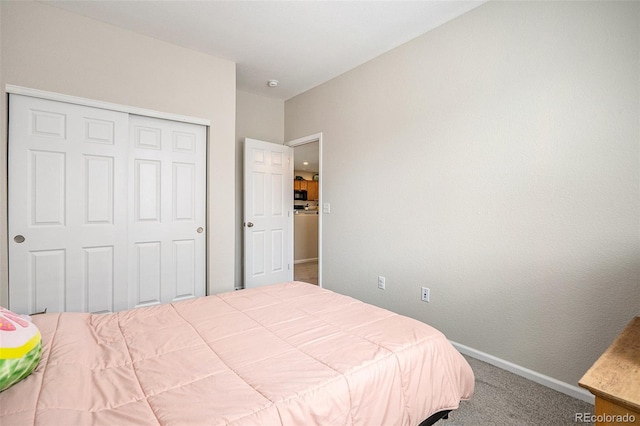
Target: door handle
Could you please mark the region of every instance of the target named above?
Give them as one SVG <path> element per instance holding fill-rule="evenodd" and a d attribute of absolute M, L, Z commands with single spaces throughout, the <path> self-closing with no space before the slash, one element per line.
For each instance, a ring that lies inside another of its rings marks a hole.
<path fill-rule="evenodd" d="M 25 241 L 25 237 L 22 235 L 17 235 L 14 237 L 14 241 L 19 244 L 24 242 Z"/>
<path fill-rule="evenodd" d="M 255 225 L 251 222 L 247 222 L 246 226 L 250 228 L 254 226 Z"/>
<path fill-rule="evenodd" d="M 202 233 L 203 231 L 203 227 L 198 227 L 196 231 L 198 232 L 196 233 Z"/>

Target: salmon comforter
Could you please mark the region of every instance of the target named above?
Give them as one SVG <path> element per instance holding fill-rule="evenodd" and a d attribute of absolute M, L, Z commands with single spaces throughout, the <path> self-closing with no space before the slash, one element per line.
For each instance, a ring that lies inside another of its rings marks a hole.
<path fill-rule="evenodd" d="M 470 398 L 474 388 L 474 376 L 468 364 L 439 331 L 423 323 L 307 283 L 292 282 L 109 314 L 62 313 L 32 316 L 43 337 L 43 356 L 36 370 L 29 377 L 0 394 L 0 425 L 75 425 L 100 424 L 173 425 L 312 425 L 416 425 L 435 412 L 457 408 L 460 400 Z"/>

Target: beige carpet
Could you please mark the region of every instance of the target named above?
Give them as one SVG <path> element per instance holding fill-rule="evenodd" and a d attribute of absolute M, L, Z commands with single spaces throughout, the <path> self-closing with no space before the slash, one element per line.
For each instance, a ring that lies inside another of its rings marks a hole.
<path fill-rule="evenodd" d="M 442 426 L 478 426 L 487 425 L 496 426 L 529 425 L 533 426 L 592 425 L 592 423 L 575 423 L 575 413 L 593 413 L 593 405 L 571 397 L 481 361 L 465 356 L 474 371 L 476 381 L 475 393 L 472 399 L 468 401 L 462 401 L 458 409 L 449 414 L 449 419 L 440 421 L 435 425 Z"/>
<path fill-rule="evenodd" d="M 313 284 L 318 285 L 318 261 L 312 261 L 314 262 L 309 262 L 294 264 L 294 280 L 299 281 L 307 282 Z"/>

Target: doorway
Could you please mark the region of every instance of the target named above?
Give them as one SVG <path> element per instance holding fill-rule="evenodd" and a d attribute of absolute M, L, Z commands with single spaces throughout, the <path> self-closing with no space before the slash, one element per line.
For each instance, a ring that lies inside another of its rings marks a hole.
<path fill-rule="evenodd" d="M 294 191 L 298 191 L 298 199 L 294 199 L 294 280 L 308 282 L 322 287 L 322 157 L 322 132 L 287 142 L 286 145 L 293 148 L 293 160 Z"/>

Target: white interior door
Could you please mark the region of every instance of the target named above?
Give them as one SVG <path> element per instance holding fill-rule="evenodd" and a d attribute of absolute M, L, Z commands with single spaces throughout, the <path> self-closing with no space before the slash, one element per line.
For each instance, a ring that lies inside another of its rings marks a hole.
<path fill-rule="evenodd" d="M 130 299 L 134 307 L 144 306 L 201 296 L 205 295 L 205 188 L 206 128 L 203 126 L 140 116 L 130 115 L 129 200 L 129 265 Z"/>
<path fill-rule="evenodd" d="M 244 157 L 244 287 L 249 288 L 293 280 L 293 191 L 292 148 L 282 145 L 245 138 Z"/>
<path fill-rule="evenodd" d="M 126 202 L 121 194 L 126 193 L 128 114 L 17 95 L 11 95 L 9 137 L 9 303 L 12 310 L 23 314 L 43 311 L 80 311 L 103 312 L 125 309 L 128 305 L 126 262 Z"/>
<path fill-rule="evenodd" d="M 20 313 L 67 311 L 107 312 L 205 295 L 205 222 L 206 126 L 131 115 L 126 113 L 12 94 L 10 100 L 9 149 L 9 308 Z"/>

